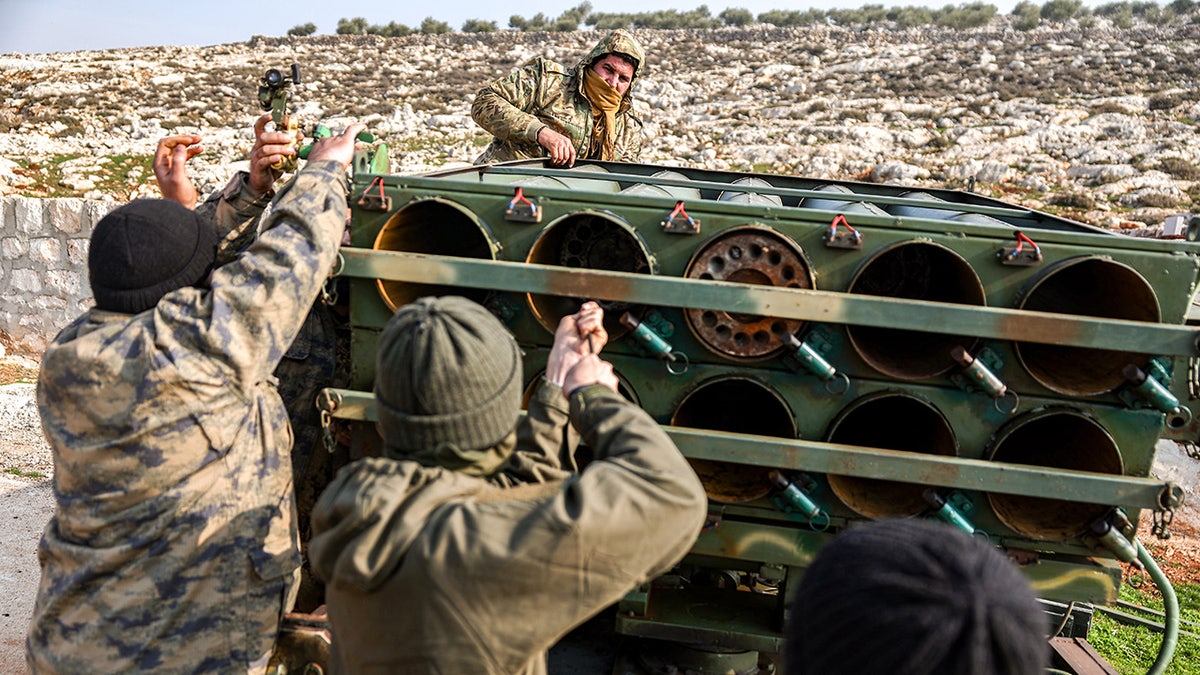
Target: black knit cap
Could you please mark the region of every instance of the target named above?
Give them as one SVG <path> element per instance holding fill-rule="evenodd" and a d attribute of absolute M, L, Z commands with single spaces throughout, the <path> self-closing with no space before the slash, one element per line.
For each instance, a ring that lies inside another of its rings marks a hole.
<path fill-rule="evenodd" d="M 174 290 L 202 282 L 214 264 L 218 241 L 213 227 L 192 211 L 173 201 L 162 199 L 139 199 L 113 210 L 97 224 L 91 236 L 88 258 L 89 280 L 97 309 L 134 314 L 153 308 L 163 296 Z"/>
<path fill-rule="evenodd" d="M 374 390 L 386 454 L 459 469 L 485 460 L 472 453 L 498 444 L 515 428 L 519 413 L 521 388 L 521 355 L 515 340 L 501 322 L 484 307 L 461 296 L 423 298 L 401 307 L 389 321 L 380 336 L 376 356 L 377 366 Z"/>
<path fill-rule="evenodd" d="M 893 675 L 1042 675 L 1049 662 L 1046 635 L 1051 628 L 1027 581 L 1007 558 L 987 542 L 937 521 L 895 518 L 848 528 L 822 549 L 803 576 L 793 603 L 786 632 L 789 675 L 858 675 L 878 673 Z"/>

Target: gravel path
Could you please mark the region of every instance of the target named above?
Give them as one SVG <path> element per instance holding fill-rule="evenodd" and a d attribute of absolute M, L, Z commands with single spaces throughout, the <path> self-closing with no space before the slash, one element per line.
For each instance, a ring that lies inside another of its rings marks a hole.
<path fill-rule="evenodd" d="M 38 541 L 53 509 L 53 500 L 49 480 L 33 483 L 0 475 L 0 500 L 5 504 L 0 515 L 4 522 L 0 539 L 0 673 L 25 673 L 24 643 L 33 606 L 40 574 L 36 553 Z"/>
<path fill-rule="evenodd" d="M 49 449 L 42 434 L 34 394 L 35 384 L 18 383 L 0 386 L 0 457 L 0 471 L 8 478 L 36 482 L 44 481 L 50 477 L 53 469 Z"/>
<path fill-rule="evenodd" d="M 53 469 L 50 452 L 41 431 L 32 382 L 0 385 L 0 503 L 4 504 L 0 512 L 0 598 L 0 673 L 25 673 L 24 644 L 40 574 L 36 553 L 38 540 L 53 510 L 53 500 L 50 481 Z M 29 363 L 18 360 L 13 365 L 29 367 Z M 0 359 L 7 363 L 14 359 Z"/>

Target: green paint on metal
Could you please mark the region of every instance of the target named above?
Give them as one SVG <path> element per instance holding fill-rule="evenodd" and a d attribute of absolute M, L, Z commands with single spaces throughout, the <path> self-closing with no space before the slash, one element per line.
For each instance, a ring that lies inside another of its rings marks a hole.
<path fill-rule="evenodd" d="M 732 518 L 722 518 L 700 533 L 692 549 L 692 554 L 754 561 L 766 563 L 807 567 L 824 544 L 831 540 L 833 535 L 778 525 L 745 522 Z"/>
<path fill-rule="evenodd" d="M 421 283 L 490 289 L 702 309 L 834 323 L 922 331 L 935 327 L 938 334 L 952 334 L 1124 351 L 1132 344 L 1145 353 L 1196 356 L 1199 331 L 1192 327 L 986 307 L 820 291 L 571 268 L 550 265 L 520 264 L 435 255 L 343 248 L 344 275 Z"/>
<path fill-rule="evenodd" d="M 664 640 L 705 645 L 710 648 L 749 650 L 777 653 L 782 649 L 783 639 L 777 618 L 780 602 L 777 596 L 731 590 L 653 588 L 653 598 L 644 617 L 618 614 L 616 631 L 621 634 Z"/>
<path fill-rule="evenodd" d="M 1200 268 L 1200 243 L 1130 238 L 972 193 L 786 176 L 748 177 L 732 172 L 584 161 L 568 171 L 532 160 L 403 176 L 365 176 L 355 180 L 358 194 L 376 180 L 392 205 L 387 212 L 352 207 L 351 248 L 343 249 L 339 273 L 351 279 L 352 389 L 344 390 L 333 414 L 347 421 L 363 455 L 379 454 L 371 397 L 377 334 L 392 314 L 379 288 L 399 285 L 400 302 L 443 291 L 476 298 L 502 317 L 524 354 L 522 377 L 527 393 L 543 369 L 560 314 L 586 298 L 614 304 L 603 358 L 612 363 L 624 395 L 662 424 L 694 466 L 717 465 L 703 480 L 742 472 L 758 491 L 736 504 L 710 499 L 710 518 L 678 572 L 643 585 L 619 604 L 618 632 L 738 650 L 778 650 L 786 606 L 804 567 L 836 532 L 869 517 L 834 489 L 849 476 L 870 492 L 895 486 L 917 489 L 916 517 L 947 518 L 1008 550 L 1044 598 L 1099 603 L 1115 597 L 1121 570 L 1077 528 L 1075 510 L 1124 506 L 1135 523 L 1173 494 L 1174 485 L 1149 477 L 1159 435 L 1200 440 L 1200 421 L 1152 409 L 1119 377 L 1110 385 L 1108 372 L 1130 363 L 1151 373 L 1185 406 L 1193 405 L 1189 386 L 1200 327 L 1185 324 Z M 925 430 L 903 411 L 880 407 L 859 422 L 882 433 L 831 444 L 838 419 L 866 399 L 896 394 L 928 404 L 945 425 L 945 454 L 926 454 Z M 1027 432 L 1047 450 L 991 462 L 999 444 L 1047 412 L 1068 412 L 1103 428 L 1087 437 L 1057 428 Z M 442 213 L 405 211 L 412 203 L 442 201 L 494 238 L 493 256 L 463 254 Z M 652 327 L 690 362 L 687 369 L 670 377 L 617 320 L 626 310 Z M 764 563 L 788 567 L 778 596 L 727 589 L 759 574 Z M 824 237 L 841 213 L 862 238 L 862 249 L 830 249 Z M 989 394 L 949 354 L 959 345 L 991 370 Z M 542 209 L 537 224 L 505 218 L 518 186 Z M 703 222 L 702 232 L 663 231 L 683 189 L 687 214 Z M 1017 230 L 1042 259 L 1029 267 L 1003 264 L 1002 252 L 1018 244 Z M 750 355 L 728 347 L 751 340 L 789 343 L 793 349 Z M 650 275 L 609 271 L 633 252 L 657 266 Z M 1053 529 L 1016 529 L 1010 521 L 1026 512 L 1055 521 Z M 956 511 L 940 513 L 920 503 L 922 490 L 937 491 Z M 771 231 L 775 243 L 731 241 L 746 228 Z M 795 480 L 805 499 L 787 500 L 786 486 L 765 478 L 773 473 Z M 384 226 L 412 228 L 413 238 L 381 243 Z M 620 228 L 571 229 L 561 225 L 609 221 Z M 1094 270 L 1088 274 L 1047 280 L 1059 268 Z M 1032 303 L 1033 292 L 1066 299 L 1061 305 Z M 752 193 L 767 200 L 721 200 L 727 192 Z M 821 529 L 799 512 L 821 509 Z M 1011 394 L 1009 407 L 992 399 L 1004 388 Z M 771 261 L 775 244 L 795 254 Z M 874 284 L 856 285 L 869 266 Z M 880 253 L 900 248 L 911 254 L 882 257 Z M 967 295 L 948 292 L 965 286 L 979 289 Z M 1093 387 L 1091 370 L 1105 379 Z M 611 244 L 637 242 L 629 251 Z"/>
<path fill-rule="evenodd" d="M 690 458 L 866 478 L 889 480 L 988 492 L 1139 508 L 1155 508 L 1173 484 L 1156 479 L 1061 469 L 870 448 L 798 439 L 775 438 L 668 426 L 667 430 L 683 454 Z M 335 417 L 371 421 L 374 417 L 368 417 L 370 393 L 340 389 L 331 391 L 346 404 L 332 412 Z"/>
<path fill-rule="evenodd" d="M 845 445 L 815 441 L 780 439 L 693 429 L 667 428 L 683 455 L 696 459 L 775 466 L 781 468 L 823 473 L 1044 498 L 1146 508 L 1154 508 L 1171 483 L 1153 479 L 996 462 Z"/>
<path fill-rule="evenodd" d="M 1040 597 L 1049 600 L 1068 602 L 1072 601 L 1096 604 L 1111 604 L 1116 601 L 1121 580 L 1121 566 L 1114 560 L 1065 557 L 1061 559 L 1039 558 L 1036 563 L 1022 566 L 1021 571 L 1030 582 L 1035 593 Z"/>

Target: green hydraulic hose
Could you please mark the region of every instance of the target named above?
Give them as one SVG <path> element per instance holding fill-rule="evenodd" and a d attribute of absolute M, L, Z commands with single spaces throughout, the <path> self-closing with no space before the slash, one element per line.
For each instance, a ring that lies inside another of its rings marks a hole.
<path fill-rule="evenodd" d="M 1135 539 L 1139 561 L 1144 565 L 1148 573 L 1162 595 L 1165 615 L 1163 637 L 1156 660 L 1147 672 L 1147 675 L 1160 675 L 1165 672 L 1172 659 L 1178 641 L 1179 625 L 1179 612 L 1178 599 L 1170 582 L 1141 543 Z"/>

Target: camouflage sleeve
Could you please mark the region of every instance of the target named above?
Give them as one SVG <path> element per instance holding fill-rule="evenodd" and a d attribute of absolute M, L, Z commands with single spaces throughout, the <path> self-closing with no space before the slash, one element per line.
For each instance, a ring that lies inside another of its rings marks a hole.
<path fill-rule="evenodd" d="M 619 161 L 634 162 L 640 158 L 643 142 L 643 125 L 640 119 L 631 114 L 624 117 L 624 123 L 620 136 L 617 140 L 615 150 L 615 158 Z"/>
<path fill-rule="evenodd" d="M 536 142 L 538 133 L 545 124 L 531 112 L 540 108 L 541 99 L 551 79 L 561 80 L 562 74 L 556 64 L 539 58 L 522 67 L 515 69 L 507 76 L 495 81 L 478 92 L 472 107 L 472 117 L 479 126 L 501 140 L 517 139 Z"/>
<path fill-rule="evenodd" d="M 255 236 L 257 220 L 274 195 L 273 191 L 263 195 L 256 196 L 252 194 L 248 184 L 249 174 L 243 171 L 236 174 L 223 189 L 215 193 L 196 208 L 196 213 L 214 225 L 219 240 L 216 265 L 220 266 L 229 262 L 248 246 Z"/>
<path fill-rule="evenodd" d="M 233 368 L 242 387 L 251 387 L 269 378 L 289 345 L 293 342 L 336 256 L 347 214 L 345 173 L 340 164 L 329 161 L 311 162 L 276 196 L 272 210 L 262 224 L 262 232 L 238 258 L 214 271 L 210 290 L 197 308 L 194 296 L 170 293 L 156 308 L 156 320 L 169 324 L 159 331 L 160 338 L 188 344 Z"/>

